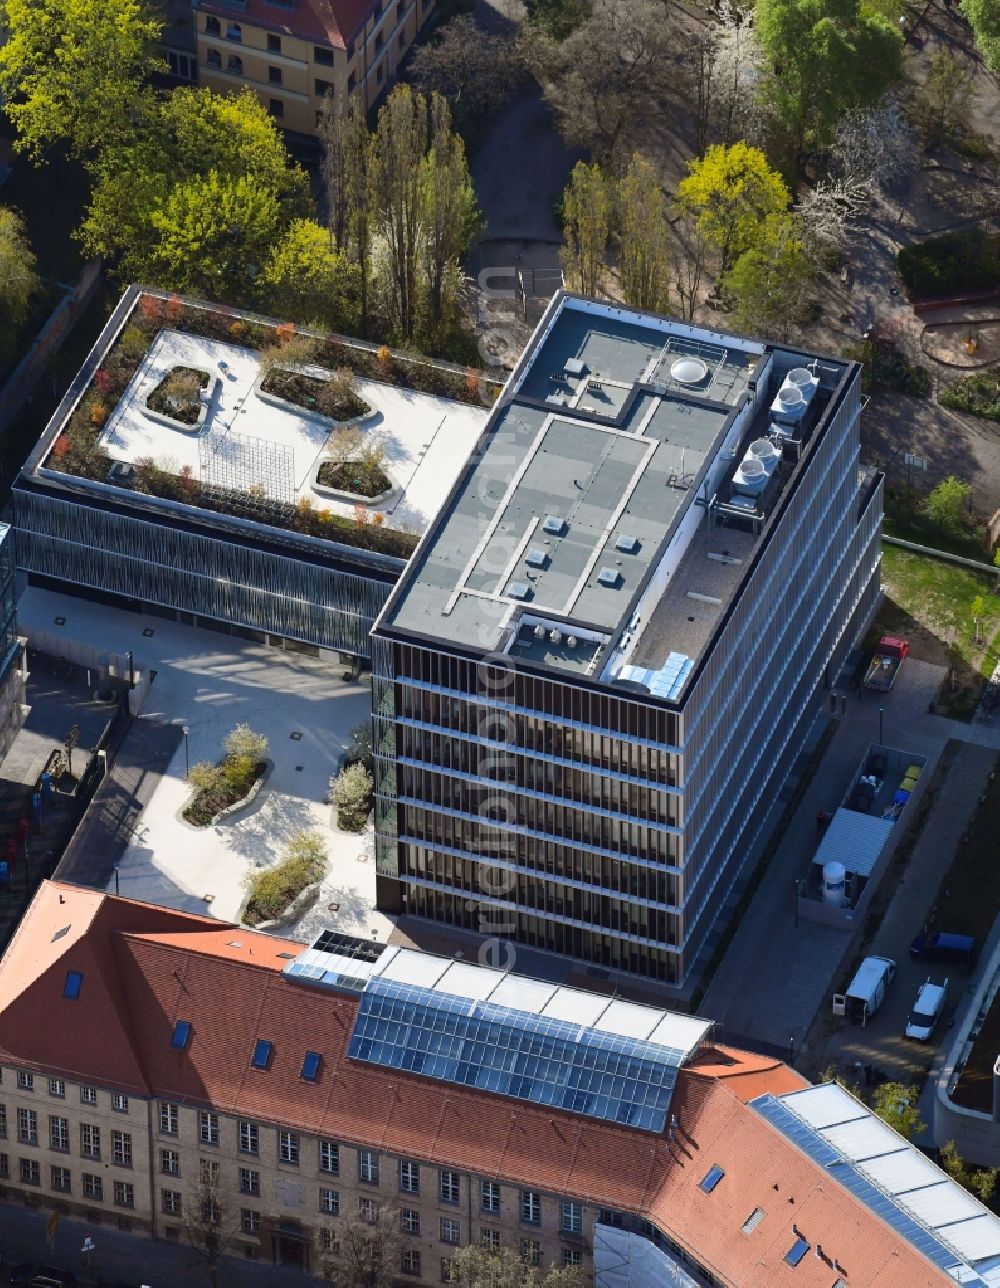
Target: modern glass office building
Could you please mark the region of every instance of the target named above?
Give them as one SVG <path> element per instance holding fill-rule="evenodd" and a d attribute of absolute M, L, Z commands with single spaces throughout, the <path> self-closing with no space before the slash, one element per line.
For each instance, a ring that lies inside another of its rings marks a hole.
<path fill-rule="evenodd" d="M 682 984 L 754 846 L 774 795 L 804 741 L 820 692 L 830 684 L 874 606 L 878 588 L 881 476 L 861 470 L 859 457 L 860 368 L 856 365 L 558 295 L 514 371 L 474 452 L 379 618 L 372 639 L 377 770 L 376 838 L 380 906 L 674 984 Z"/>

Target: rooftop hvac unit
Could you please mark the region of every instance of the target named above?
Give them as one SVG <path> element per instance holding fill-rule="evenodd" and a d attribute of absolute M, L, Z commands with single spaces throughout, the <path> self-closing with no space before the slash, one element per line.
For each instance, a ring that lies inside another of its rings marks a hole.
<path fill-rule="evenodd" d="M 761 462 L 768 476 L 773 473 L 781 459 L 781 453 L 769 438 L 759 438 L 750 444 L 749 453 Z"/>
<path fill-rule="evenodd" d="M 754 497 L 760 495 L 766 487 L 769 476 L 762 461 L 749 451 L 735 472 L 732 485 L 734 492 L 747 496 Z"/>
<path fill-rule="evenodd" d="M 534 627 L 534 635 L 536 639 L 543 640 L 546 634 L 545 627 L 539 624 Z"/>
<path fill-rule="evenodd" d="M 510 583 L 507 593 L 509 597 L 520 600 L 526 600 L 530 598 L 532 593 L 532 589 L 528 583 L 518 581 Z"/>
<path fill-rule="evenodd" d="M 532 547 L 528 549 L 526 556 L 526 562 L 530 567 L 542 569 L 546 566 L 548 558 L 547 553 L 542 549 L 538 547 Z"/>
<path fill-rule="evenodd" d="M 625 553 L 636 553 L 640 544 L 637 538 L 628 534 L 623 533 L 618 536 L 615 544 L 617 549 Z"/>
<path fill-rule="evenodd" d="M 793 368 L 786 376 L 771 406 L 771 413 L 773 418 L 783 423 L 793 424 L 802 419 L 818 388 L 819 383 L 818 378 L 805 368 Z"/>
<path fill-rule="evenodd" d="M 557 536 L 562 535 L 565 530 L 565 522 L 559 515 L 548 515 L 544 521 L 543 525 L 543 530 L 548 533 Z"/>
<path fill-rule="evenodd" d="M 605 587 L 614 588 L 618 586 L 621 576 L 617 569 L 608 567 L 604 567 L 600 571 L 597 578 L 598 582 Z"/>
<path fill-rule="evenodd" d="M 560 630 L 555 628 L 550 631 L 549 638 L 551 643 L 557 646 L 562 643 L 562 634 Z"/>
<path fill-rule="evenodd" d="M 566 646 L 569 651 L 575 650 L 578 645 L 577 637 L 573 635 L 569 635 L 566 640 Z"/>

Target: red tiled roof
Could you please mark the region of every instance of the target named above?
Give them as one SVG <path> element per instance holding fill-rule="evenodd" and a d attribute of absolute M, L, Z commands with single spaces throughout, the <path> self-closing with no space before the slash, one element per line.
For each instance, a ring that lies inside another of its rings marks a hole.
<path fill-rule="evenodd" d="M 349 1060 L 346 1051 L 357 1008 L 356 998 L 291 981 L 280 972 L 287 961 L 278 955 L 301 947 L 191 915 L 46 882 L 0 964 L 0 1059 L 152 1096 L 212 1105 L 220 1111 L 271 1122 L 643 1215 L 726 1284 L 829 1288 L 840 1274 L 852 1288 L 912 1288 L 952 1282 L 761 1117 L 746 1101 L 767 1092 L 779 1095 L 807 1084 L 777 1061 L 724 1047 L 710 1048 L 680 1075 L 672 1106 L 677 1124 L 661 1136 Z M 82 969 L 86 978 L 78 1003 L 61 998 L 66 969 Z M 793 1269 L 783 1260 L 796 1237 L 793 1224 L 814 1249 Z M 249 1059 L 258 1038 L 274 1043 L 268 1070 L 254 1071 Z M 299 1077 L 306 1048 L 323 1055 L 315 1084 Z M 193 1025 L 188 1049 L 175 1051 L 169 1041 L 177 1019 Z M 726 1173 L 710 1195 L 698 1185 L 713 1163 Z M 742 1225 L 758 1206 L 765 1214 L 752 1234 L 743 1234 Z M 53 943 L 54 931 L 69 923 L 71 931 Z"/>
<path fill-rule="evenodd" d="M 343 49 L 359 29 L 373 6 L 373 0 L 297 0 L 292 9 L 263 0 L 246 0 L 245 6 L 236 11 L 231 4 L 202 0 L 197 7 L 203 11 L 237 23 L 256 27 L 295 38 Z"/>

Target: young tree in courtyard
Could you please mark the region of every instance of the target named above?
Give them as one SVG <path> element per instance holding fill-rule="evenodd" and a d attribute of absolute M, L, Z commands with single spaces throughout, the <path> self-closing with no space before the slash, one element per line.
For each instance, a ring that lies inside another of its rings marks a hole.
<path fill-rule="evenodd" d="M 932 148 L 959 140 L 968 128 L 974 91 L 974 78 L 968 67 L 950 48 L 939 48 L 930 57 L 927 77 L 922 89 L 917 92 L 913 107 L 914 120 L 921 134 L 925 147 Z"/>
<path fill-rule="evenodd" d="M 719 255 L 719 275 L 724 276 L 743 252 L 752 246 L 761 224 L 770 215 L 785 212 L 789 203 L 789 192 L 780 175 L 769 167 L 764 153 L 740 141 L 730 147 L 714 144 L 701 159 L 689 162 L 689 175 L 680 181 L 677 190 L 677 205 L 696 220 Z"/>
<path fill-rule="evenodd" d="M 509 36 L 485 31 L 471 14 L 460 14 L 441 26 L 432 41 L 418 46 L 414 51 L 410 67 L 411 77 L 417 89 L 427 95 L 438 93 L 447 100 L 456 119 L 462 122 L 473 122 L 503 103 L 516 87 L 523 74 L 523 68 L 513 39 Z"/>
<path fill-rule="evenodd" d="M 563 197 L 564 247 L 559 255 L 568 281 L 572 289 L 591 297 L 597 296 L 606 267 L 606 257 L 611 225 L 611 211 L 607 183 L 598 164 L 576 163 Z"/>
<path fill-rule="evenodd" d="M 160 65 L 155 53 L 164 23 L 142 0 L 1 0 L 0 27 L 6 38 L 0 44 L 0 101 L 18 133 L 15 146 L 37 158 L 55 143 L 65 142 L 73 154 L 87 159 L 114 142 L 131 136 L 146 113 L 145 81 Z"/>
<path fill-rule="evenodd" d="M 197 1186 L 193 1194 L 183 1205 L 179 1215 L 192 1248 L 201 1255 L 207 1266 L 211 1288 L 220 1288 L 220 1260 L 233 1250 L 234 1243 L 241 1232 L 241 1215 L 238 1210 L 231 1208 L 224 1197 L 220 1181 L 220 1166 L 217 1161 L 201 1159 Z"/>
<path fill-rule="evenodd" d="M 800 222 L 793 214 L 783 212 L 766 218 L 752 246 L 743 252 L 721 282 L 722 293 L 733 309 L 738 328 L 787 340 L 791 326 L 807 317 L 814 272 L 802 243 Z"/>
<path fill-rule="evenodd" d="M 622 294 L 626 303 L 639 310 L 665 311 L 669 301 L 670 249 L 665 197 L 652 165 L 638 153 L 634 153 L 627 170 L 618 186 L 619 236 L 619 266 Z"/>
<path fill-rule="evenodd" d="M 358 105 L 351 102 L 342 123 L 344 179 L 344 196 L 346 207 L 346 233 L 348 244 L 358 271 L 359 321 L 362 335 L 368 335 L 373 241 L 377 223 L 377 198 L 375 188 L 375 156 L 374 141 L 368 130 L 364 114 Z"/>
<path fill-rule="evenodd" d="M 885 1122 L 907 1140 L 925 1129 L 925 1125 L 920 1119 L 917 1103 L 920 1088 L 897 1082 L 887 1082 L 876 1088 L 873 1099 L 873 1110 Z"/>
<path fill-rule="evenodd" d="M 847 110 L 872 106 L 900 76 L 902 39 L 900 33 L 890 22 L 859 0 L 756 0 L 755 29 L 771 71 L 766 90 L 788 132 L 790 151 L 800 160 L 808 147 L 826 147 L 839 120 Z"/>

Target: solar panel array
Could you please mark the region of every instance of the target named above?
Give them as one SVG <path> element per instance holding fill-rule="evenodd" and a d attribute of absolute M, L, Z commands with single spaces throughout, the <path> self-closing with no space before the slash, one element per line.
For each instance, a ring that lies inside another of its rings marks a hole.
<path fill-rule="evenodd" d="M 367 982 L 348 1050 L 352 1058 L 650 1131 L 663 1131 L 679 1068 L 688 1052 L 651 1042 L 501 1006 L 484 1000 L 451 995 L 426 987 L 376 976 Z"/>
<path fill-rule="evenodd" d="M 986 1288 L 995 1283 L 997 1250 L 1000 1245 L 1000 1222 L 980 1204 L 970 1213 L 967 1195 L 908 1142 L 894 1134 L 862 1104 L 834 1083 L 777 1098 L 767 1094 L 750 1103 L 759 1113 L 800 1150 L 829 1172 L 832 1179 L 849 1191 L 935 1265 L 970 1288 Z M 953 1188 L 964 1202 L 951 1203 Z M 980 1255 L 967 1254 L 975 1245 Z"/>

